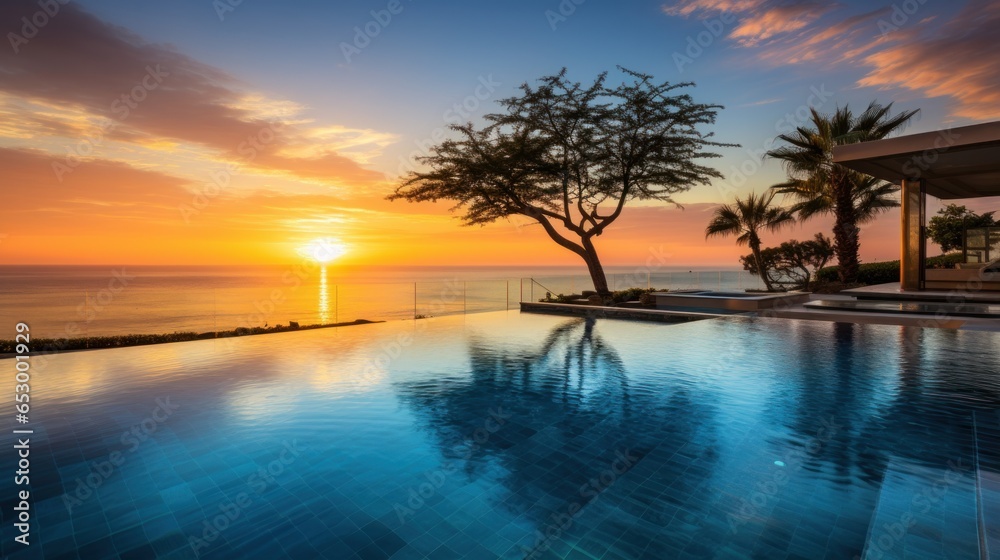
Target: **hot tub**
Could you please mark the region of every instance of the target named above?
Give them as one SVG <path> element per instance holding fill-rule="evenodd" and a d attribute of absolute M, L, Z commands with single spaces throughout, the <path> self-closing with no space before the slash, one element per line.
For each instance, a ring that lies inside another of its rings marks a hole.
<path fill-rule="evenodd" d="M 699 308 L 704 309 L 719 309 L 733 311 L 750 312 L 798 304 L 809 300 L 810 293 L 795 292 L 769 293 L 728 292 L 704 290 L 693 290 L 673 292 L 653 292 L 657 309 Z"/>

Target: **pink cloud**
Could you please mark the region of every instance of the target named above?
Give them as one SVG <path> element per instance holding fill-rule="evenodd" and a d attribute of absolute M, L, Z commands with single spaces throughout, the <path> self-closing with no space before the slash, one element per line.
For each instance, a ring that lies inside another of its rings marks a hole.
<path fill-rule="evenodd" d="M 1000 24 L 1000 4 L 973 0 L 955 18 L 938 29 L 901 34 L 901 40 L 867 56 L 863 62 L 873 69 L 859 81 L 859 85 L 883 88 L 901 87 L 933 96 L 945 96 L 955 100 L 952 115 L 975 120 L 986 120 L 1000 118 L 1000 67 L 996 60 L 996 53 L 1000 51 L 1000 35 L 996 32 Z"/>
<path fill-rule="evenodd" d="M 931 13 L 907 13 L 891 6 L 852 15 L 844 14 L 845 6 L 836 4 L 818 4 L 810 1 L 780 2 L 769 0 L 691 0 L 666 6 L 665 10 L 669 15 L 692 16 L 730 12 L 740 16 L 740 24 L 728 35 L 742 47 L 756 47 L 755 57 L 777 65 L 811 63 L 820 60 L 830 64 L 850 63 L 869 68 L 857 85 L 888 90 L 902 88 L 932 96 L 952 99 L 952 116 L 976 120 L 1000 118 L 1000 65 L 995 64 L 995 53 L 1000 51 L 1000 4 L 986 0 L 970 0 L 949 22 Z"/>
<path fill-rule="evenodd" d="M 678 2 L 664 6 L 665 13 L 672 15 L 689 16 L 697 12 L 726 12 L 737 13 L 746 12 L 758 8 L 766 2 L 766 0 L 680 0 Z"/>
<path fill-rule="evenodd" d="M 738 40 L 741 45 L 748 46 L 754 46 L 783 34 L 801 30 L 818 19 L 826 12 L 830 10 L 832 6 L 809 2 L 798 2 L 800 3 L 761 6 L 754 12 L 742 18 L 739 25 L 730 33 L 730 37 Z"/>
<path fill-rule="evenodd" d="M 306 157 L 290 157 L 279 155 L 285 147 L 303 144 L 304 129 L 244 105 L 249 94 L 239 80 L 223 71 L 188 57 L 171 46 L 152 44 L 126 30 L 101 21 L 72 3 L 62 6 L 59 13 L 25 43 L 14 39 L 15 45 L 0 47 L 0 91 L 11 97 L 54 104 L 106 119 L 115 124 L 107 138 L 127 142 L 167 139 L 203 145 L 226 157 L 257 166 L 265 166 L 306 178 L 336 183 L 353 182 L 375 183 L 385 179 L 381 173 L 366 169 L 351 159 L 331 151 Z M 5 0 L 0 6 L 0 21 L 17 22 L 39 10 L 36 2 L 32 0 Z M 256 141 L 253 161 L 247 161 L 245 146 Z"/>

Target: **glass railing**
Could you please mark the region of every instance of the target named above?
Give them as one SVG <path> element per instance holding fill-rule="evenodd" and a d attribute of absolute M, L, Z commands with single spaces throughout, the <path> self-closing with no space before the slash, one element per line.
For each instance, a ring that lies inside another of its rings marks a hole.
<path fill-rule="evenodd" d="M 609 288 L 613 291 L 639 287 L 670 291 L 699 289 L 728 292 L 743 292 L 750 289 L 765 289 L 760 278 L 745 271 L 693 271 L 657 272 L 607 275 Z M 588 275 L 577 276 L 556 276 L 523 278 L 519 287 L 521 301 L 529 302 L 538 301 L 548 296 L 579 294 L 583 291 L 593 290 L 593 283 Z"/>
<path fill-rule="evenodd" d="M 594 288 L 588 274 L 464 280 L 456 278 L 413 282 L 337 283 L 323 274 L 313 274 L 296 283 L 282 281 L 280 277 L 272 282 L 247 282 L 237 277 L 209 279 L 195 276 L 167 284 L 135 281 L 119 291 L 97 290 L 60 290 L 41 298 L 25 296 L 11 299 L 22 306 L 0 307 L 0 318 L 8 316 L 8 321 L 32 321 L 32 332 L 43 338 L 66 338 L 191 332 L 204 333 L 283 326 L 349 323 L 358 320 L 379 321 L 436 317 L 459 314 L 519 309 L 519 302 L 536 302 L 550 296 L 577 294 Z M 636 287 L 666 290 L 695 289 L 738 291 L 761 287 L 758 278 L 740 271 L 674 271 L 606 275 L 612 291 Z"/>

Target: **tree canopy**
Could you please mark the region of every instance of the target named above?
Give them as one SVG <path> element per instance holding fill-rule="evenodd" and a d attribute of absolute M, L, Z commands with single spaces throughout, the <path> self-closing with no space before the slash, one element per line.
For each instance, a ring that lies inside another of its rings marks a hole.
<path fill-rule="evenodd" d="M 759 267 L 757 258 L 753 253 L 739 258 L 746 271 L 759 276 L 768 278 L 771 284 L 786 289 L 806 289 L 818 270 L 822 269 L 834 255 L 835 249 L 832 240 L 818 232 L 813 239 L 802 241 L 792 240 L 781 243 L 778 247 L 768 247 L 760 251 L 760 263 L 763 267 L 763 273 Z"/>
<path fill-rule="evenodd" d="M 895 196 L 897 186 L 851 170 L 833 162 L 832 154 L 834 146 L 882 139 L 901 130 L 918 111 L 906 111 L 892 115 L 892 103 L 884 106 L 873 101 L 861 114 L 854 114 L 848 106 L 837 108 L 833 114 L 824 115 L 812 109 L 810 126 L 800 126 L 790 133 L 777 136 L 785 144 L 769 151 L 766 156 L 782 161 L 788 176 L 788 181 L 772 187 L 776 192 L 793 196 L 799 202 L 792 208 L 803 221 L 815 215 L 829 213 L 835 217 L 834 236 L 841 280 L 844 284 L 856 282 L 858 272 L 860 244 L 859 225 L 868 222 L 889 209 L 900 205 Z"/>
<path fill-rule="evenodd" d="M 966 229 L 989 227 L 1000 225 L 998 221 L 993 218 L 994 211 L 978 214 L 970 210 L 964 205 L 949 204 L 944 208 L 940 209 L 936 215 L 930 219 L 927 231 L 928 236 L 934 243 L 938 244 L 945 253 L 963 248 L 964 235 Z"/>
<path fill-rule="evenodd" d="M 735 235 L 737 245 L 748 245 L 752 251 L 751 257 L 755 260 L 758 270 L 767 270 L 761 252 L 761 243 L 760 233 L 765 232 L 775 232 L 795 221 L 791 211 L 773 203 L 775 193 L 769 190 L 766 194 L 758 195 L 752 192 L 744 199 L 737 198 L 733 204 L 725 204 L 716 208 L 706 230 L 706 237 Z M 774 287 L 768 274 L 759 274 L 768 291 L 773 291 Z"/>
<path fill-rule="evenodd" d="M 486 116 L 486 126 L 480 128 L 470 123 L 450 127 L 458 136 L 435 145 L 431 154 L 420 159 L 430 170 L 410 173 L 388 198 L 415 201 L 451 200 L 466 225 L 486 224 L 518 214 L 537 222 L 554 242 L 580 256 L 587 265 L 597 291 L 606 296 L 610 291 L 593 241 L 618 219 L 628 202 L 642 200 L 674 203 L 673 196 L 722 175 L 699 161 L 720 156 L 709 148 L 732 145 L 715 142 L 700 126 L 713 124 L 720 106 L 695 102 L 691 96 L 677 91 L 694 85 L 690 83 L 655 82 L 652 76 L 619 67 L 627 79 L 618 86 L 608 86 L 606 71 L 587 86 L 567 79 L 567 70 L 540 78 L 537 85 L 522 84 L 519 95 L 498 101 L 504 111 Z"/>

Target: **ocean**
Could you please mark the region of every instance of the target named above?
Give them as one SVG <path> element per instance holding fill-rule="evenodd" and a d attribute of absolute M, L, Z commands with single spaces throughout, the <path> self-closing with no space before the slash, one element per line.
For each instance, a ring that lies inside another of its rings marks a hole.
<path fill-rule="evenodd" d="M 576 293 L 593 287 L 583 267 L 375 267 L 353 268 L 304 264 L 278 266 L 0 266 L 0 339 L 12 339 L 17 322 L 27 322 L 34 337 L 47 338 L 218 331 L 246 327 L 286 325 L 292 320 L 302 325 L 366 320 L 399 320 L 516 308 L 519 301 L 539 300 L 548 293 Z M 737 290 L 759 287 L 759 280 L 740 270 L 699 267 L 657 268 L 615 266 L 606 268 L 609 284 L 615 289 L 648 286 L 663 289 L 698 288 Z"/>

